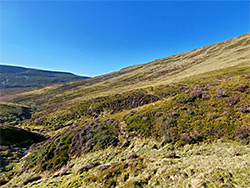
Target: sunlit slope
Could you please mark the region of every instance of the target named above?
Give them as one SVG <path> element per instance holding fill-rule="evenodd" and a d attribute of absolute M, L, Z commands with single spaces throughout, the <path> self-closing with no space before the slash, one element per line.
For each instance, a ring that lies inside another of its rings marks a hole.
<path fill-rule="evenodd" d="M 59 114 L 37 114 L 25 125 L 31 128 L 40 124 L 42 134 L 47 133 L 52 136 L 47 140 L 31 147 L 28 155 L 10 171 L 1 177 L 0 181 L 6 188 L 18 186 L 25 187 L 137 187 L 188 187 L 249 187 L 249 173 L 250 113 L 250 74 L 238 76 L 234 75 L 230 78 L 214 83 L 202 84 L 186 90 L 187 85 L 174 85 L 156 86 L 128 92 L 113 96 L 99 97 L 90 101 L 86 101 L 78 106 L 72 105 L 67 109 L 60 108 L 55 110 Z M 109 109 L 113 110 L 111 114 L 103 113 Z M 237 72 L 242 73 L 250 69 L 246 69 Z M 174 92 L 176 95 L 166 95 Z M 68 124 L 63 124 L 66 119 Z"/>
<path fill-rule="evenodd" d="M 17 96 L 14 100 L 16 102 L 32 102 L 35 98 L 39 104 L 50 100 L 64 102 L 70 102 L 99 96 L 117 93 L 123 91 L 155 85 L 171 83 L 181 81 L 191 76 L 200 75 L 213 71 L 217 71 L 218 75 L 224 73 L 228 73 L 228 69 L 243 69 L 250 66 L 249 62 L 250 56 L 250 35 L 248 32 L 247 34 L 231 39 L 218 43 L 207 46 L 190 51 L 165 58 L 156 60 L 145 64 L 137 65 L 125 68 L 119 71 L 85 80 L 69 83 L 50 86 L 43 89 L 25 93 Z"/>

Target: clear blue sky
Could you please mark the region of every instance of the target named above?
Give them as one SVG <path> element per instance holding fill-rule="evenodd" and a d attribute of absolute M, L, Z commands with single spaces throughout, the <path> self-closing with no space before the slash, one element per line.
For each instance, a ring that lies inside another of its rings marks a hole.
<path fill-rule="evenodd" d="M 1 1 L 1 50 L 0 63 L 5 64 L 14 65 L 51 70 L 58 70 L 72 72 L 76 74 L 94 76 L 118 70 L 131 65 L 145 63 L 157 59 L 183 52 L 238 36 L 249 32 L 249 1 L 139 1 L 134 2 L 130 1 L 39 1 L 35 2 L 27 1 Z"/>

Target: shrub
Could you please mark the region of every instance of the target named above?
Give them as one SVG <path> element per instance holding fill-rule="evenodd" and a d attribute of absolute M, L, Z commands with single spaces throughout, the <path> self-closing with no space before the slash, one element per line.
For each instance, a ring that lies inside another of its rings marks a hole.
<path fill-rule="evenodd" d="M 170 153 L 165 156 L 167 158 L 181 158 L 175 154 L 177 153 L 172 152 L 174 153 Z"/>
<path fill-rule="evenodd" d="M 237 104 L 239 101 L 239 97 L 229 97 L 227 101 L 228 101 L 228 102 L 231 106 Z"/>
<path fill-rule="evenodd" d="M 236 133 L 235 133 L 237 138 L 242 142 L 246 144 L 249 143 L 250 139 L 250 126 L 242 126 L 236 129 Z"/>
<path fill-rule="evenodd" d="M 134 154 L 130 154 L 128 157 L 129 160 L 138 158 L 139 156 L 137 154 L 133 153 Z"/>
<path fill-rule="evenodd" d="M 208 94 L 204 92 L 202 94 L 202 98 L 208 100 L 212 97 Z"/>
<path fill-rule="evenodd" d="M 247 107 L 243 106 L 242 105 L 239 109 L 240 112 L 244 113 L 248 113 L 249 111 Z"/>
<path fill-rule="evenodd" d="M 92 163 L 88 165 L 81 167 L 78 171 L 78 173 L 82 173 L 88 171 L 93 168 L 98 166 L 102 164 L 98 162 L 93 162 L 95 163 Z"/>
<path fill-rule="evenodd" d="M 240 84 L 233 89 L 236 91 L 245 92 L 249 87 L 247 84 Z"/>
<path fill-rule="evenodd" d="M 30 178 L 23 182 L 23 185 L 27 185 L 29 183 L 40 180 L 41 178 L 41 176 L 38 176 Z"/>
<path fill-rule="evenodd" d="M 219 88 L 218 87 L 216 91 L 217 93 L 217 97 L 222 97 L 226 96 L 227 91 L 225 91 Z"/>
<path fill-rule="evenodd" d="M 202 90 L 194 90 L 190 92 L 190 97 L 195 98 L 201 98 L 202 96 Z"/>
<path fill-rule="evenodd" d="M 249 74 L 245 76 L 246 79 L 250 79 L 250 74 Z"/>
<path fill-rule="evenodd" d="M 185 144 L 190 144 L 194 143 L 194 141 L 192 137 L 185 133 L 181 135 L 181 141 Z"/>

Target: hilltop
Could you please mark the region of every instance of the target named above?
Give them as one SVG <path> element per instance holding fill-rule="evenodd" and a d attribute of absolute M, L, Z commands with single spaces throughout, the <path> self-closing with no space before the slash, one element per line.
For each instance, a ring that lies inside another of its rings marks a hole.
<path fill-rule="evenodd" d="M 218 43 L 144 64 L 128 67 L 116 72 L 84 80 L 67 83 L 61 83 L 28 92 L 17 94 L 9 101 L 30 109 L 31 117 L 19 123 L 19 128 L 33 132 L 39 132 L 46 140 L 31 146 L 28 154 L 20 159 L 20 163 L 11 162 L 11 167 L 6 170 L 1 178 L 2 187 L 12 187 L 16 186 L 31 187 L 153 187 L 249 187 L 250 139 L 250 63 L 250 33 Z"/>

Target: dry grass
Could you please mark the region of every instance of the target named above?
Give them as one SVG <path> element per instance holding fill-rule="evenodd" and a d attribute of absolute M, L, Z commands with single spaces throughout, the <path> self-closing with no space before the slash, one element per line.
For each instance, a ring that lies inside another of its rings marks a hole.
<path fill-rule="evenodd" d="M 92 78 L 88 80 L 79 81 L 65 84 L 58 84 L 41 89 L 17 95 L 17 97 L 13 100 L 19 102 L 31 103 L 35 99 L 39 101 L 55 101 L 59 99 L 70 104 L 70 103 L 82 100 L 88 98 L 107 95 L 138 88 L 156 85 L 178 82 L 182 81 L 190 77 L 198 75 L 200 76 L 208 72 L 215 71 L 222 72 L 233 67 L 240 69 L 249 68 L 250 50 L 250 33 L 220 43 L 214 44 L 183 53 L 150 62 L 145 64 L 128 67 L 116 72 Z"/>
<path fill-rule="evenodd" d="M 210 144 L 190 145 L 178 149 L 171 145 L 160 146 L 160 143 L 147 139 L 135 139 L 127 149 L 119 148 L 109 148 L 105 150 L 87 154 L 70 162 L 67 166 L 74 165 L 68 175 L 64 175 L 53 178 L 52 175 L 45 173 L 43 178 L 39 181 L 28 184 L 26 187 L 103 187 L 109 186 L 103 183 L 108 179 L 115 181 L 117 187 L 135 187 L 140 182 L 144 182 L 143 187 L 250 187 L 250 182 L 249 178 L 250 172 L 249 168 L 250 160 L 250 147 L 240 145 L 233 143 L 225 143 L 218 141 Z M 116 170 L 120 171 L 119 175 L 112 174 L 108 177 L 104 174 L 110 174 L 112 167 L 104 171 L 100 175 L 100 171 L 96 168 L 79 175 L 78 170 L 83 166 L 94 162 L 99 162 L 103 164 L 117 163 Z M 21 184 L 24 180 L 39 175 L 29 172 L 16 177 L 3 187 L 9 187 Z M 165 156 L 173 151 L 181 158 L 175 159 L 165 158 Z M 128 154 L 135 153 L 140 156 L 139 159 L 127 160 Z M 139 164 L 139 160 L 143 160 L 140 170 L 140 174 L 136 173 L 136 164 Z M 123 169 L 122 163 L 130 165 L 135 165 Z M 124 177 L 129 174 L 128 178 L 124 180 Z M 120 160 L 125 158 L 125 162 Z M 95 179 L 98 181 L 89 181 Z M 158 149 L 155 149 L 155 144 Z"/>

